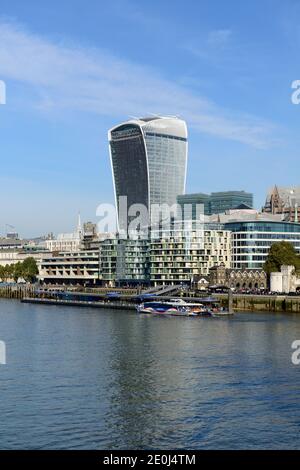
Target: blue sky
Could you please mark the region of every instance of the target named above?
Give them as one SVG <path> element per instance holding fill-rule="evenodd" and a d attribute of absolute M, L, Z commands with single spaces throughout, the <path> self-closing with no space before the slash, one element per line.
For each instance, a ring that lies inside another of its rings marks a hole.
<path fill-rule="evenodd" d="M 107 143 L 107 129 L 132 115 L 154 113 L 179 115 L 187 121 L 189 132 L 189 154 L 187 192 L 205 192 L 233 189 L 243 189 L 254 192 L 257 208 L 263 204 L 267 188 L 273 185 L 299 185 L 299 135 L 300 107 L 291 103 L 291 82 L 300 78 L 299 60 L 300 36 L 300 3 L 296 0 L 254 0 L 250 2 L 235 0 L 192 0 L 180 1 L 154 0 L 147 2 L 132 0 L 96 1 L 58 0 L 0 0 L 0 79 L 7 83 L 7 104 L 0 107 L 0 149 L 1 161 L 0 184 L 0 234 L 5 232 L 5 224 L 14 225 L 22 236 L 32 236 L 50 232 L 70 231 L 76 223 L 77 212 L 81 211 L 83 220 L 96 220 L 96 206 L 103 202 L 113 202 L 113 190 Z"/>

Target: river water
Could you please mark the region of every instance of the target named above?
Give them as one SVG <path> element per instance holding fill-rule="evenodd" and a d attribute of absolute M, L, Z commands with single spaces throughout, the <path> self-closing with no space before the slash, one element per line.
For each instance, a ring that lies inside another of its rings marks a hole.
<path fill-rule="evenodd" d="M 300 367 L 291 363 L 291 343 L 300 337 L 300 315 L 257 313 L 240 313 L 229 319 L 162 318 L 138 315 L 134 312 L 81 308 L 29 305 L 10 300 L 0 300 L 0 340 L 5 341 L 7 350 L 7 365 L 0 365 L 0 449 L 219 449 L 300 448 Z"/>

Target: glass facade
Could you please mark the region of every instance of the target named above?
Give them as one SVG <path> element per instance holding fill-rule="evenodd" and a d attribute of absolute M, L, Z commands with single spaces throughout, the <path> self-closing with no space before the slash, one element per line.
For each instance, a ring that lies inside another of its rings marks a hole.
<path fill-rule="evenodd" d="M 177 194 L 183 194 L 185 187 L 186 149 L 187 139 L 169 135 L 164 135 L 151 132 L 145 132 L 145 138 L 147 151 L 149 170 L 150 194 L 150 204 L 167 204 L 172 205 L 176 203 Z"/>
<path fill-rule="evenodd" d="M 102 241 L 99 248 L 99 264 L 100 280 L 102 280 L 103 284 L 114 285 L 115 283 L 126 282 L 130 283 L 148 281 L 149 279 L 149 244 L 147 240 L 133 240 L 129 239 L 125 240 L 121 240 L 117 238 L 113 238 Z"/>
<path fill-rule="evenodd" d="M 210 214 L 210 196 L 202 193 L 197 194 L 193 194 L 179 195 L 177 198 L 177 202 L 181 209 L 183 218 L 195 220 L 199 219 L 199 212 L 206 215 Z"/>
<path fill-rule="evenodd" d="M 227 191 L 225 192 L 216 192 L 209 194 L 200 193 L 192 194 L 181 195 L 177 197 L 178 204 L 182 207 L 186 204 L 191 204 L 192 210 L 192 217 L 195 221 L 197 209 L 196 211 L 197 205 L 204 204 L 204 214 L 206 215 L 219 214 L 231 209 L 234 209 L 242 205 L 245 205 L 251 208 L 253 207 L 253 194 L 242 191 Z"/>
<path fill-rule="evenodd" d="M 148 240 L 132 240 L 119 240 L 117 247 L 116 279 L 120 282 L 126 282 L 131 283 L 135 281 L 142 282 L 149 279 L 149 245 Z"/>
<path fill-rule="evenodd" d="M 210 198 L 210 214 L 216 214 L 223 213 L 228 210 L 237 208 L 241 205 L 245 205 L 251 208 L 253 207 L 253 193 L 248 193 L 244 191 L 227 191 L 225 192 L 215 192 L 211 193 Z"/>
<path fill-rule="evenodd" d="M 148 174 L 146 152 L 142 132 L 139 126 L 133 125 L 124 125 L 111 132 L 110 148 L 114 179 L 114 183 L 117 201 L 119 196 L 127 196 L 127 203 L 129 208 L 133 204 L 144 204 L 148 208 Z"/>
<path fill-rule="evenodd" d="M 295 223 L 283 222 L 257 221 L 250 222 L 232 222 L 225 224 L 226 229 L 232 231 L 232 269 L 262 269 L 271 246 L 274 242 L 283 241 L 287 241 L 291 243 L 300 255 L 300 224 Z"/>
<path fill-rule="evenodd" d="M 149 210 L 152 204 L 166 204 L 171 205 L 176 204 L 177 194 L 184 194 L 185 188 L 187 157 L 187 131 L 185 122 L 176 118 L 155 117 L 135 120 L 113 128 L 109 133 L 111 159 L 117 205 L 120 196 L 127 196 L 128 207 L 135 203 L 144 204 Z"/>

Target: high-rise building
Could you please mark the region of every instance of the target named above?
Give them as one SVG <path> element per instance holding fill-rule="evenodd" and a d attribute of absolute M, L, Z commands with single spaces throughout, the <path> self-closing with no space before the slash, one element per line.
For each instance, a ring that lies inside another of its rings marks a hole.
<path fill-rule="evenodd" d="M 231 209 L 235 209 L 239 207 L 243 207 L 247 206 L 249 208 L 253 208 L 253 194 L 242 190 L 240 191 L 212 192 L 210 196 L 210 214 L 219 214 Z"/>
<path fill-rule="evenodd" d="M 180 218 L 183 218 L 195 220 L 199 219 L 199 212 L 206 215 L 210 215 L 210 197 L 208 194 L 200 193 L 196 193 L 192 194 L 178 195 L 177 198 L 177 202 L 181 210 Z"/>
<path fill-rule="evenodd" d="M 241 207 L 244 208 L 253 208 L 253 194 L 243 191 L 226 191 L 224 192 L 214 192 L 210 194 L 198 193 L 192 194 L 178 195 L 177 200 L 178 204 L 181 206 L 182 210 L 188 211 L 188 216 L 184 215 L 187 217 L 191 216 L 194 221 L 197 217 L 197 207 L 203 206 L 203 210 L 205 215 L 219 214 L 229 210 Z"/>
<path fill-rule="evenodd" d="M 156 116 L 131 120 L 114 127 L 109 132 L 109 144 L 116 202 L 116 206 L 119 210 L 119 196 L 127 196 L 127 202 L 128 208 L 134 204 L 143 204 L 149 211 L 152 204 L 167 204 L 171 206 L 176 203 L 177 195 L 185 193 L 187 159 L 187 129 L 185 121 L 174 117 L 164 117 Z"/>

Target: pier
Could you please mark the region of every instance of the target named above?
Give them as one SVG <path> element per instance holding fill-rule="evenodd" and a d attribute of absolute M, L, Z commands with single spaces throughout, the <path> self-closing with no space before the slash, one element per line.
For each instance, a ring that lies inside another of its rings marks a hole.
<path fill-rule="evenodd" d="M 40 304 L 49 305 L 79 307 L 100 308 L 120 310 L 135 310 L 137 305 L 129 302 L 97 302 L 87 301 L 65 300 L 54 299 L 40 298 L 28 298 L 24 298 L 20 301 L 23 303 Z"/>
<path fill-rule="evenodd" d="M 32 285 L 28 284 L 24 285 L 20 284 L 13 284 L 1 285 L 0 283 L 0 298 L 15 299 L 22 299 L 25 297 L 31 297 L 35 295 L 35 287 Z"/>
<path fill-rule="evenodd" d="M 233 311 L 274 312 L 300 313 L 300 297 L 296 296 L 280 295 L 256 295 L 234 294 L 233 293 L 231 303 Z M 221 301 L 221 305 L 227 308 L 228 306 L 228 294 L 214 294 Z"/>
<path fill-rule="evenodd" d="M 0 285 L 0 298 L 14 299 L 18 299 L 23 302 L 30 303 L 53 305 L 76 306 L 81 307 L 88 306 L 94 308 L 106 308 L 134 310 L 137 303 L 141 302 L 143 294 L 138 295 L 136 290 L 132 289 L 125 290 L 120 290 L 120 294 L 115 298 L 108 298 L 113 289 L 102 289 L 83 291 L 69 291 L 37 290 L 35 286 L 31 285 L 8 285 Z M 213 294 L 213 297 L 219 299 L 223 307 L 232 309 L 233 311 L 274 312 L 300 313 L 300 296 L 278 295 L 258 295 L 236 294 L 233 293 L 229 300 L 228 294 Z M 143 301 L 167 301 L 176 296 L 166 293 L 163 295 L 154 295 L 148 298 Z M 192 292 L 187 294 L 183 297 L 185 301 L 200 302 L 206 294 L 195 296 Z"/>

